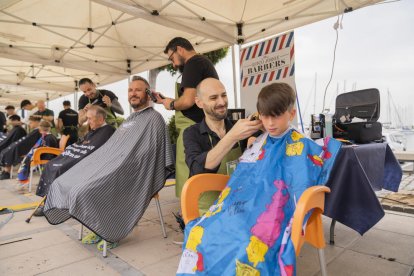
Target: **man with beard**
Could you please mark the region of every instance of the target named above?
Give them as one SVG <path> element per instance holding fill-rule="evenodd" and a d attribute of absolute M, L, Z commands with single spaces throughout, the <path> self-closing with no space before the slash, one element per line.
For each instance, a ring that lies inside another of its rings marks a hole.
<path fill-rule="evenodd" d="M 176 37 L 169 42 L 164 51 L 175 68 L 179 70 L 182 74 L 182 80 L 180 85 L 176 84 L 176 92 L 175 99 L 169 98 L 163 98 L 156 92 L 157 103 L 163 104 L 167 110 L 175 110 L 175 124 L 179 134 L 177 141 L 176 160 L 176 196 L 180 197 L 182 188 L 189 175 L 189 171 L 185 161 L 183 141 L 183 131 L 188 127 L 196 123 L 200 123 L 204 116 L 202 110 L 195 104 L 196 90 L 197 85 L 203 80 L 207 78 L 213 78 L 218 79 L 218 75 L 211 61 L 203 55 L 198 55 L 191 44 L 187 39 L 180 37 Z"/>
<path fill-rule="evenodd" d="M 102 238 L 109 242 L 108 247 L 111 248 L 115 247 L 117 242 L 127 236 L 132 230 L 144 213 L 152 198 L 164 185 L 166 177 L 169 172 L 168 168 L 172 165 L 172 154 L 166 125 L 162 116 L 149 105 L 149 98 L 145 91 L 150 86 L 143 77 L 135 76 L 129 85 L 128 94 L 129 102 L 134 111 L 115 132 L 104 145 L 83 159 L 55 180 L 50 187 L 44 209 L 45 218 L 52 224 L 60 224 L 72 217 L 79 221 L 93 232 L 82 240 L 83 243 L 98 243 L 98 249 L 102 250 L 104 242 L 100 242 Z"/>
<path fill-rule="evenodd" d="M 79 88 L 83 91 L 84 95 L 79 98 L 78 106 L 79 110 L 79 125 L 81 125 L 87 120 L 86 113 L 89 107 L 93 105 L 97 105 L 103 107 L 107 113 L 106 122 L 110 125 L 116 128 L 122 123 L 123 119 L 122 117 L 118 117 L 114 114 L 117 113 L 123 115 L 124 111 L 121 105 L 118 100 L 118 97 L 112 92 L 108 90 L 96 89 L 96 86 L 92 80 L 88 78 L 84 78 L 79 81 Z"/>
<path fill-rule="evenodd" d="M 241 155 L 246 146 L 246 142 L 242 141 L 257 132 L 262 127 L 261 120 L 240 119 L 234 126 L 227 118 L 227 107 L 228 103 L 226 90 L 223 85 L 219 80 L 213 78 L 209 78 L 202 81 L 197 87 L 197 94 L 195 101 L 198 107 L 204 110 L 205 117 L 201 123 L 196 124 L 188 128 L 184 132 L 184 142 L 186 162 L 190 170 L 190 176 L 203 173 L 214 173 L 227 174 L 226 167 L 226 163 L 232 161 L 237 160 Z M 220 192 L 211 192 L 209 193 L 203 193 L 199 201 L 200 214 L 203 215 L 217 198 Z"/>

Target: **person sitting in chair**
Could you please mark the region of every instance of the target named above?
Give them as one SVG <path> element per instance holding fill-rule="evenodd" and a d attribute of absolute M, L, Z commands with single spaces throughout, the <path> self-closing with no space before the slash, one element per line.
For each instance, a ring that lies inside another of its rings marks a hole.
<path fill-rule="evenodd" d="M 35 144 L 41 136 L 39 129 L 38 130 L 41 118 L 32 116 L 29 119 L 29 128 L 33 130 L 26 136 L 10 144 L 8 147 L 1 151 L 0 156 L 0 165 L 3 166 L 3 171 L 0 176 L 0 180 L 6 179 L 10 179 L 11 166 L 19 164 L 24 156 L 29 153 L 30 150 Z"/>
<path fill-rule="evenodd" d="M 57 178 L 83 159 L 103 145 L 112 135 L 116 129 L 105 123 L 106 116 L 106 112 L 101 106 L 91 106 L 88 110 L 86 115 L 90 130 L 80 141 L 67 147 L 63 153 L 46 164 L 41 175 L 37 189 L 36 195 L 43 197 L 47 194 L 49 187 L 53 182 Z"/>
<path fill-rule="evenodd" d="M 185 229 L 185 238 L 181 260 L 176 275 L 204 274 L 237 275 L 295 275 L 295 253 L 289 239 L 290 225 L 296 202 L 306 188 L 315 185 L 323 185 L 327 180 L 335 158 L 340 148 L 340 143 L 333 139 L 326 138 L 322 147 L 304 136 L 289 125 L 296 112 L 294 106 L 296 98 L 295 93 L 289 85 L 284 83 L 273 83 L 263 88 L 258 96 L 257 109 L 266 132 L 258 137 L 239 159 L 239 163 L 217 201 L 204 216 L 188 223 Z"/>
<path fill-rule="evenodd" d="M 148 206 L 152 198 L 164 185 L 168 170 L 172 163 L 172 153 L 166 125 L 162 116 L 149 105 L 149 96 L 145 93 L 145 89 L 149 89 L 149 83 L 143 78 L 135 75 L 129 85 L 128 94 L 128 100 L 134 111 L 116 131 L 106 143 L 56 179 L 50 186 L 45 203 L 44 214 L 50 224 L 59 224 L 73 217 L 94 232 L 83 239 L 83 243 L 98 243 L 98 249 L 102 250 L 104 242 L 100 242 L 101 238 L 108 241 L 108 248 L 116 247 L 116 243 L 128 235 L 139 220 Z"/>
<path fill-rule="evenodd" d="M 4 149 L 6 148 L 12 143 L 22 138 L 27 135 L 27 133 L 21 125 L 20 116 L 16 115 L 11 115 L 8 119 L 8 124 L 12 126 L 11 130 L 8 131 L 4 136 L 0 137 L 0 152 Z"/>
<path fill-rule="evenodd" d="M 35 149 L 42 147 L 50 147 L 59 148 L 58 141 L 55 136 L 50 133 L 52 126 L 48 121 L 41 121 L 39 125 L 39 131 L 41 136 L 29 152 L 23 159 L 21 163 L 20 167 L 18 171 L 17 178 L 20 184 L 29 184 L 30 165 Z M 45 156 L 42 156 L 42 159 L 49 160 L 55 157 L 54 155 L 45 154 Z"/>

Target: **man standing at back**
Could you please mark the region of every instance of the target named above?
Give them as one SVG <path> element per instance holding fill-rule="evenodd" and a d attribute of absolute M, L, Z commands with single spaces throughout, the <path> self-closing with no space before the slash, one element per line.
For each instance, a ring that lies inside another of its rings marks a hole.
<path fill-rule="evenodd" d="M 71 105 L 70 101 L 65 100 L 67 101 L 63 101 L 63 105 L 64 109 L 59 113 L 57 129 L 64 135 L 68 135 L 70 136 L 68 141 L 67 146 L 77 142 L 78 138 L 78 113 L 72 109 L 71 110 Z"/>
<path fill-rule="evenodd" d="M 179 135 L 177 142 L 176 155 L 176 196 L 180 197 L 182 188 L 189 175 L 189 170 L 185 162 L 183 139 L 183 131 L 188 127 L 196 123 L 201 122 L 204 117 L 203 111 L 195 104 L 196 90 L 197 85 L 203 80 L 207 78 L 213 78 L 218 79 L 218 75 L 211 61 L 204 56 L 197 54 L 192 45 L 187 39 L 180 37 L 176 37 L 169 42 L 164 51 L 175 68 L 179 70 L 182 74 L 182 80 L 180 85 L 177 82 L 175 99 L 169 98 L 161 98 L 159 94 L 155 93 L 157 97 L 157 103 L 162 103 L 167 110 L 175 110 L 175 122 Z"/>
<path fill-rule="evenodd" d="M 52 126 L 51 133 L 56 136 L 57 136 L 57 133 L 54 121 L 54 112 L 46 107 L 45 101 L 41 100 L 38 100 L 36 106 L 37 104 L 38 111 L 36 111 L 33 115 L 33 116 L 38 117 L 42 120 L 48 121 Z"/>

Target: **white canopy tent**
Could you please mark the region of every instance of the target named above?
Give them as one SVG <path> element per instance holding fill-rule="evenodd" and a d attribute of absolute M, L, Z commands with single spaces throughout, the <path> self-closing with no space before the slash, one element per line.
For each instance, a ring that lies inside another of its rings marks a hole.
<path fill-rule="evenodd" d="M 169 40 L 177 36 L 187 37 L 195 46 L 197 51 L 201 53 L 236 44 L 247 43 L 330 17 L 374 4 L 380 0 L 225 0 L 52 0 L 1 0 L 0 5 L 0 105 L 22 100 L 19 87 L 31 87 L 30 95 L 44 97 L 45 93 L 50 93 L 50 100 L 66 93 L 76 91 L 76 81 L 83 77 L 89 77 L 101 85 L 108 84 L 126 78 L 127 76 L 165 65 L 169 62 L 162 51 Z"/>

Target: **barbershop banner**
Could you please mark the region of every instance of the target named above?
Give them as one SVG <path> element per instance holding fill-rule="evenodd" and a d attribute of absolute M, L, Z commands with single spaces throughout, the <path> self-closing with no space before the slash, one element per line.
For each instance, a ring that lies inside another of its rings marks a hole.
<path fill-rule="evenodd" d="M 246 116 L 256 111 L 256 107 L 257 97 L 262 87 L 274 82 L 286 82 L 296 90 L 294 75 L 295 70 L 294 47 L 294 32 L 292 31 L 240 50 L 241 93 L 240 97 L 241 103 L 241 107 L 246 109 Z"/>

